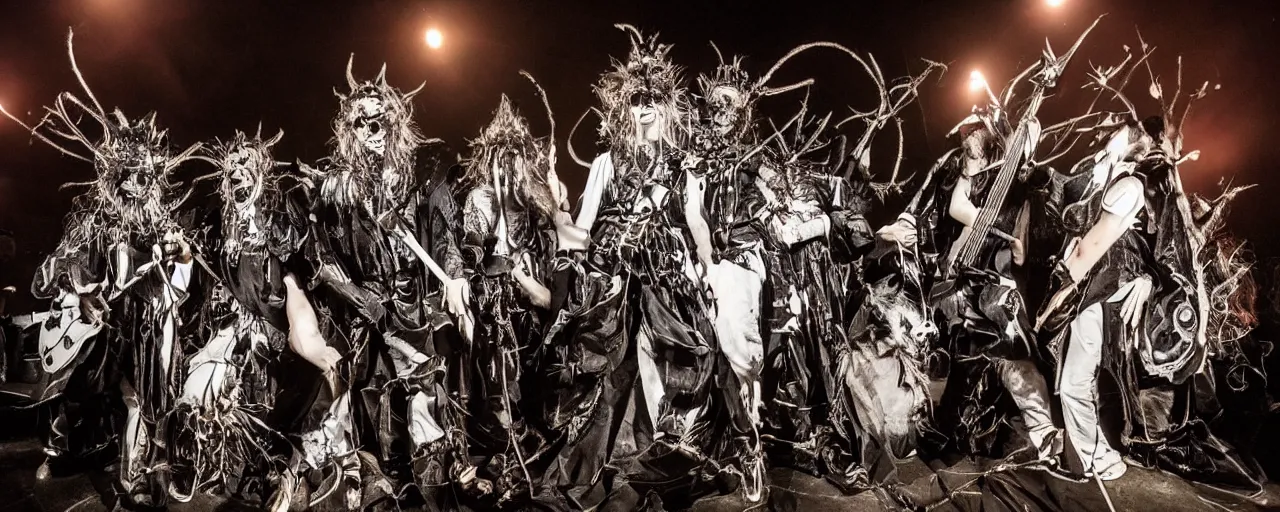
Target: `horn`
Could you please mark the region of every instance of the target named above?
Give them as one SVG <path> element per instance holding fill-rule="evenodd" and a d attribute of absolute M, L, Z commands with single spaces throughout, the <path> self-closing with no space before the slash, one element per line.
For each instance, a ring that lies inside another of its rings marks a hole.
<path fill-rule="evenodd" d="M 860 64 L 878 85 L 883 84 L 882 76 L 870 64 L 855 52 L 840 44 L 826 41 L 819 41 L 802 45 L 793 49 L 777 61 L 772 68 L 757 81 L 757 88 L 762 88 L 776 71 L 788 60 L 805 51 L 813 48 L 822 47 L 832 48 L 844 52 Z M 881 104 L 887 101 L 886 93 L 881 86 Z M 784 92 L 794 87 L 786 87 L 777 91 Z"/>
<path fill-rule="evenodd" d="M 584 167 L 590 168 L 591 164 L 578 157 L 573 147 L 573 134 L 575 133 L 583 119 L 594 109 L 589 109 L 583 112 L 573 127 L 566 141 L 566 147 L 571 157 L 575 162 Z"/>
<path fill-rule="evenodd" d="M 45 107 L 46 111 L 62 120 L 68 130 L 75 134 L 69 138 L 68 135 L 57 130 L 52 130 L 55 134 L 78 141 L 96 155 L 98 154 L 94 144 L 83 133 L 75 123 L 71 122 L 71 117 L 67 112 L 63 101 L 63 96 L 71 98 L 74 103 L 81 108 L 92 117 L 102 122 L 92 110 L 86 108 L 73 96 L 68 93 L 64 93 L 58 97 L 55 101 L 56 110 Z M 107 128 L 106 124 L 102 123 L 104 128 L 103 135 L 104 142 L 110 142 L 110 132 Z"/>
<path fill-rule="evenodd" d="M 629 35 L 633 44 L 638 47 L 643 47 L 644 43 L 644 39 L 642 34 L 635 26 L 628 24 L 615 24 L 614 26 L 619 29 L 629 33 Z"/>
<path fill-rule="evenodd" d="M 354 53 L 352 53 L 349 58 L 346 69 L 346 79 L 348 83 L 349 88 L 354 92 L 357 88 L 358 84 L 355 79 L 352 71 L 353 65 Z"/>
<path fill-rule="evenodd" d="M 170 160 L 165 166 L 163 172 L 167 174 L 168 173 L 178 166 L 193 158 L 194 155 L 201 150 L 203 144 L 199 142 L 193 144 L 183 151 L 178 155 Z"/>
<path fill-rule="evenodd" d="M 402 100 L 407 102 L 422 91 L 425 87 L 425 80 L 416 88 L 402 95 Z"/>
<path fill-rule="evenodd" d="M 1071 48 L 1060 58 L 1058 59 L 1059 65 L 1065 65 L 1073 56 L 1079 48 L 1085 39 L 1098 24 L 1106 14 L 1104 13 L 1095 19 L 1091 25 L 1087 28 L 1075 42 Z M 1046 45 L 1048 45 L 1048 41 L 1046 39 Z"/>
<path fill-rule="evenodd" d="M 810 86 L 814 84 L 816 80 L 810 78 L 797 83 L 780 87 L 768 87 L 762 88 L 760 94 L 763 96 L 772 96 L 788 92 L 797 89 Z"/>
<path fill-rule="evenodd" d="M 1 113 L 28 131 L 34 136 L 52 147 L 62 153 L 72 157 L 83 161 L 92 163 L 91 159 L 75 153 L 62 147 L 38 132 L 11 114 L 0 104 L 0 113 Z"/>
<path fill-rule="evenodd" d="M 283 129 L 279 129 L 276 135 L 275 135 L 270 139 L 264 143 L 265 146 L 270 147 L 282 140 L 284 133 Z"/>
<path fill-rule="evenodd" d="M 387 68 L 385 61 L 381 67 L 375 81 L 381 85 L 386 85 L 386 81 L 385 76 Z"/>
<path fill-rule="evenodd" d="M 724 66 L 725 62 L 722 54 L 717 45 L 713 41 L 709 41 L 709 43 L 715 52 L 720 66 Z"/>
<path fill-rule="evenodd" d="M 257 127 L 255 137 L 255 139 L 261 140 L 262 130 L 262 124 L 261 119 L 257 125 Z"/>
<path fill-rule="evenodd" d="M 222 163 L 206 155 L 194 155 L 189 158 L 191 160 L 202 161 L 212 165 L 220 169 Z M 193 179 L 193 182 L 201 182 L 220 177 L 222 172 L 216 171 L 211 173 L 199 176 Z"/>
<path fill-rule="evenodd" d="M 104 134 L 109 134 L 108 123 L 104 114 L 93 110 L 84 105 L 84 103 L 72 94 L 68 92 L 62 92 L 55 101 L 60 104 L 63 98 L 65 98 L 80 108 L 103 126 L 104 130 Z M 60 107 L 59 110 L 65 110 Z M 69 117 L 63 116 L 69 119 Z"/>

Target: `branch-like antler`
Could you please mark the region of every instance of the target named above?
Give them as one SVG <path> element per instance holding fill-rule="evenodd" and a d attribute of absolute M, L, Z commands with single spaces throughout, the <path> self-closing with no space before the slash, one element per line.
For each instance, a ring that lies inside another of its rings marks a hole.
<path fill-rule="evenodd" d="M 726 64 L 722 53 L 718 47 L 713 41 L 709 41 L 710 46 L 712 47 L 715 52 L 717 56 L 718 62 L 718 66 L 723 66 Z"/>
<path fill-rule="evenodd" d="M 181 164 L 194 158 L 193 155 L 203 147 L 202 143 L 197 142 L 193 144 L 173 158 L 170 158 L 164 167 L 164 173 L 167 173 L 171 171 Z"/>
<path fill-rule="evenodd" d="M 620 23 L 613 26 L 628 33 L 632 43 L 636 48 L 644 47 L 645 43 L 644 37 L 638 28 L 630 24 Z"/>
<path fill-rule="evenodd" d="M 858 112 L 836 124 L 837 129 L 849 121 L 860 120 L 865 123 L 865 130 L 855 144 L 851 154 L 855 163 L 850 172 L 856 167 L 864 178 L 870 178 L 870 149 L 875 136 L 891 119 L 895 120 L 899 138 L 899 148 L 898 157 L 894 164 L 892 173 L 886 185 L 875 190 L 889 190 L 895 186 L 903 155 L 902 146 L 904 135 L 901 130 L 901 122 L 898 116 L 903 109 L 918 97 L 919 86 L 936 70 L 944 71 L 948 68 L 944 64 L 926 59 L 927 68 L 919 74 L 891 87 L 887 86 L 879 67 L 871 57 L 872 77 L 878 89 L 881 101 L 876 110 L 867 112 Z M 844 175 L 849 178 L 849 171 Z"/>
<path fill-rule="evenodd" d="M 26 130 L 38 139 L 64 154 L 83 161 L 92 163 L 91 159 L 64 148 L 51 140 L 14 116 L 10 113 L 0 104 L 0 112 Z"/>
<path fill-rule="evenodd" d="M 69 28 L 67 39 L 68 54 L 74 74 L 75 74 L 79 83 L 96 108 L 98 113 L 105 117 L 105 111 L 88 86 L 77 64 L 74 53 L 73 44 L 74 31 Z"/>
<path fill-rule="evenodd" d="M 1256 183 L 1249 185 L 1228 187 L 1222 194 L 1207 205 L 1207 212 L 1200 216 L 1202 220 L 1198 221 L 1196 227 L 1201 238 L 1206 240 L 1212 238 L 1213 234 L 1221 228 L 1224 223 L 1229 205 L 1239 193 L 1255 187 Z"/>

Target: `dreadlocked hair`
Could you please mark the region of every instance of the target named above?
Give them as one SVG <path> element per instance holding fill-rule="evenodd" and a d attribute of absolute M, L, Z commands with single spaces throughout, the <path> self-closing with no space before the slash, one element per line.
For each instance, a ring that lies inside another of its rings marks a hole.
<path fill-rule="evenodd" d="M 465 190 L 492 184 L 492 169 L 495 164 L 506 171 L 511 185 L 512 197 L 520 207 L 535 209 L 548 218 L 553 217 L 558 210 L 546 173 L 550 165 L 544 143 L 531 135 L 527 120 L 518 113 L 506 95 L 502 95 L 500 103 L 491 122 L 483 129 L 478 137 L 468 142 L 472 155 L 466 163 L 461 181 Z"/>

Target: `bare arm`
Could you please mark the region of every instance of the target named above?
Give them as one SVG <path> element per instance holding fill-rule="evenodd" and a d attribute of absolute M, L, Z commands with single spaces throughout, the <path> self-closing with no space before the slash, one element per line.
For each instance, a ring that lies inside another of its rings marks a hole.
<path fill-rule="evenodd" d="M 533 305 L 539 308 L 546 309 L 550 307 L 551 299 L 551 294 L 549 289 L 540 283 L 526 272 L 523 264 L 512 270 L 512 275 L 520 285 Z"/>
<path fill-rule="evenodd" d="M 1028 233 L 1029 230 L 1030 202 L 1025 200 L 1015 223 L 1013 236 L 1010 242 L 1013 253 L 1013 263 L 1016 265 L 1022 265 L 1025 261 L 1025 257 L 1027 253 Z"/>
<path fill-rule="evenodd" d="M 613 178 L 614 170 L 611 158 L 608 152 L 596 158 L 592 165 L 589 177 L 580 200 L 580 209 L 575 224 L 585 231 L 590 232 L 594 224 L 606 190 Z"/>
<path fill-rule="evenodd" d="M 1065 257 L 1063 262 L 1073 279 L 1078 281 L 1088 274 L 1096 264 L 1111 247 L 1133 224 L 1144 203 L 1141 182 L 1131 177 L 1122 180 L 1113 185 L 1104 198 L 1103 212 L 1098 221 L 1072 248 Z"/>
<path fill-rule="evenodd" d="M 325 379 L 335 393 L 338 388 L 337 378 L 335 371 L 342 356 L 335 348 L 327 345 L 320 330 L 318 318 L 306 293 L 302 290 L 293 274 L 288 274 L 282 279 L 286 289 L 286 316 L 289 324 L 288 345 L 293 351 L 305 360 L 322 371 Z"/>
<path fill-rule="evenodd" d="M 114 248 L 115 289 L 120 290 L 125 288 L 133 274 L 130 251 L 129 247 L 124 242 L 120 242 Z"/>
<path fill-rule="evenodd" d="M 979 215 L 980 211 L 970 200 L 971 182 L 967 176 L 961 176 L 957 181 L 952 193 L 948 210 L 948 214 L 954 219 L 961 223 L 966 227 L 971 227 Z"/>
<path fill-rule="evenodd" d="M 1023 204 L 1016 222 L 1014 236 L 1024 244 L 1024 248 L 1027 241 L 1029 229 L 1030 202 L 1026 200 Z"/>
<path fill-rule="evenodd" d="M 1075 291 L 1076 284 L 1087 275 L 1113 245 L 1132 225 L 1144 203 L 1142 183 L 1133 177 L 1120 180 L 1107 191 L 1103 203 L 1103 211 L 1099 219 L 1084 236 L 1078 239 L 1071 245 L 1062 262 L 1072 281 L 1055 293 L 1050 299 L 1036 321 L 1037 328 L 1049 321 Z"/>

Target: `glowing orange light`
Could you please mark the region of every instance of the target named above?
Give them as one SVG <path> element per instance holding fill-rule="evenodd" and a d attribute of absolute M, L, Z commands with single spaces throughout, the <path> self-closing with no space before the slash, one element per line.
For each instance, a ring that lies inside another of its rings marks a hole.
<path fill-rule="evenodd" d="M 1063 4 L 1064 0 L 1046 0 L 1046 3 L 1051 7 L 1058 7 Z"/>
<path fill-rule="evenodd" d="M 425 36 L 426 44 L 433 49 L 437 49 L 441 47 L 443 41 L 443 37 L 440 31 L 434 28 L 432 28 L 427 30 Z"/>
<path fill-rule="evenodd" d="M 976 92 L 982 89 L 986 86 L 986 80 L 980 71 L 975 70 L 971 72 L 969 80 L 969 88 L 971 92 Z"/>

